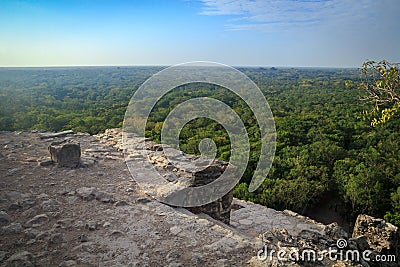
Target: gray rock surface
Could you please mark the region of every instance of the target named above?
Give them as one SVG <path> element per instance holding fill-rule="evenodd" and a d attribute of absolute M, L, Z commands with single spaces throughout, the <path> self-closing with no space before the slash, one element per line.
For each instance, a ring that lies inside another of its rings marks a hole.
<path fill-rule="evenodd" d="M 385 254 L 392 254 L 398 257 L 400 256 L 399 245 L 400 239 L 400 235 L 398 227 L 386 222 L 385 220 L 376 218 L 366 215 L 358 215 L 354 228 L 352 236 L 355 237 L 360 237 L 365 236 L 370 247 L 374 250 L 380 253 Z"/>
<path fill-rule="evenodd" d="M 30 252 L 26 251 L 22 251 L 14 254 L 9 258 L 5 261 L 6 266 L 15 267 L 22 267 L 20 266 L 27 267 L 33 267 L 34 265 L 32 262 L 34 258 L 32 254 Z"/>
<path fill-rule="evenodd" d="M 50 220 L 48 215 L 46 214 L 39 214 L 35 216 L 32 219 L 27 222 L 27 225 L 33 227 L 37 227 L 43 224 L 48 222 Z"/>
<path fill-rule="evenodd" d="M 167 206 L 155 200 L 143 192 L 132 178 L 124 160 L 122 143 L 117 140 L 120 130 L 108 130 L 103 136 L 75 135 L 45 139 L 38 138 L 37 134 L 6 132 L 0 133 L 0 143 L 7 144 L 7 148 L 1 147 L 0 174 L 2 178 L 0 186 L 0 266 L 67 266 L 161 266 L 268 266 L 277 266 L 278 262 L 268 263 L 254 258 L 274 231 L 284 233 L 270 245 L 278 246 L 289 245 L 292 239 L 301 245 L 292 247 L 303 248 L 307 245 L 321 249 L 325 246 L 330 246 L 334 239 L 346 235 L 335 225 L 324 225 L 290 211 L 278 211 L 252 203 L 234 199 L 230 217 L 230 226 L 200 211 L 192 212 L 186 209 Z M 58 168 L 55 164 L 45 167 L 38 166 L 33 159 L 44 158 L 48 154 L 47 147 L 56 139 L 61 142 L 63 138 L 75 140 L 80 143 L 83 158 L 95 159 L 95 164 L 84 168 Z M 154 163 L 163 170 L 165 174 L 172 173 L 182 181 L 187 177 L 194 177 L 193 173 L 185 173 L 167 163 L 164 158 L 156 153 L 163 153 L 159 146 L 150 146 Z M 363 249 L 369 247 L 366 237 L 355 237 L 348 240 L 349 247 Z M 285 266 L 295 266 L 300 263 L 287 262 Z M 133 151 L 128 160 L 137 159 Z M 338 266 L 347 266 L 342 262 L 337 262 Z"/>
<path fill-rule="evenodd" d="M 12 223 L 6 226 L 3 226 L 1 229 L 1 233 L 4 234 L 17 234 L 21 233 L 23 229 L 21 224 L 19 223 Z"/>
<path fill-rule="evenodd" d="M 138 160 L 140 154 L 145 156 L 148 160 L 167 181 L 185 187 L 192 187 L 203 186 L 216 180 L 226 170 L 228 163 L 217 160 L 213 161 L 205 157 L 201 157 L 192 155 L 188 155 L 178 150 L 168 147 L 170 157 L 174 160 L 181 159 L 184 155 L 186 160 L 181 160 L 178 166 L 174 166 L 166 157 L 163 146 L 154 142 L 146 141 L 144 148 L 137 145 L 145 140 L 132 135 L 130 139 L 126 144 L 122 144 L 122 133 L 121 129 L 107 129 L 104 134 L 97 135 L 102 141 L 111 145 L 119 150 L 129 154 L 127 163 L 129 167 L 130 161 Z M 232 190 L 222 197 L 208 204 L 198 207 L 189 208 L 189 210 L 195 213 L 203 212 L 209 215 L 213 218 L 228 224 L 230 223 L 230 218 L 231 206 L 233 195 Z M 163 198 L 167 200 L 171 194 L 168 189 L 164 190 L 158 188 L 158 199 Z M 147 193 L 146 188 L 141 188 Z M 151 182 L 148 188 L 152 188 Z"/>
<path fill-rule="evenodd" d="M 64 131 L 56 133 L 39 133 L 40 138 L 43 139 L 47 139 L 59 137 L 64 137 L 70 134 L 71 134 L 75 133 L 71 130 L 67 130 L 65 131 Z"/>
<path fill-rule="evenodd" d="M 49 145 L 48 149 L 50 153 L 52 161 L 56 162 L 60 167 L 70 167 L 74 168 L 79 166 L 80 162 L 81 152 L 80 145 L 78 142 L 69 139 L 62 141 L 54 142 Z"/>
<path fill-rule="evenodd" d="M 9 224 L 11 221 L 11 217 L 4 211 L 0 211 L 0 226 Z"/>

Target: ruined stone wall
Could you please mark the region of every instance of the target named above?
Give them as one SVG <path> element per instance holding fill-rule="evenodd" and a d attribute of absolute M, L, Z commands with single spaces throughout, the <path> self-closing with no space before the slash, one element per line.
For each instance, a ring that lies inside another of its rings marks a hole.
<path fill-rule="evenodd" d="M 131 176 L 124 160 L 120 131 L 116 128 L 96 137 L 85 134 L 74 134 L 70 131 L 61 133 L 39 133 L 6 132 L 0 133 L 0 243 L 0 266 L 33 266 L 100 266 L 154 266 L 167 265 L 174 266 L 387 266 L 399 266 L 398 239 L 399 229 L 383 220 L 364 215 L 358 217 L 352 236 L 335 224 L 325 225 L 290 211 L 279 211 L 257 204 L 232 198 L 231 192 L 219 200 L 193 210 L 197 215 L 185 209 L 168 206 L 145 196 Z M 163 155 L 162 146 L 149 141 L 146 150 L 147 159 L 168 181 L 193 186 L 213 181 L 224 169 L 225 163 L 217 162 L 208 170 L 201 172 L 186 172 L 169 163 Z M 79 167 L 66 166 L 50 159 L 48 148 L 53 144 L 66 144 L 70 141 L 79 143 L 82 151 Z M 264 260 L 257 257 L 264 249 L 273 250 L 303 251 L 312 249 L 323 260 L 312 262 L 301 259 L 294 262 L 280 261 L 276 256 Z M 337 244 L 342 244 L 340 253 L 371 250 L 370 261 L 331 260 L 326 254 L 328 248 L 338 248 Z M 378 262 L 373 260 L 380 256 L 396 255 L 396 261 Z M 128 161 L 138 159 L 133 152 L 128 156 Z M 230 225 L 222 223 L 229 221 Z"/>
<path fill-rule="evenodd" d="M 158 172 L 162 174 L 167 181 L 188 187 L 196 187 L 208 184 L 217 179 L 225 170 L 228 163 L 217 160 L 213 161 L 212 164 L 203 170 L 197 171 L 188 171 L 173 165 L 167 158 L 163 151 L 162 145 L 146 140 L 146 153 L 148 161 L 151 162 Z M 230 223 L 231 204 L 233 197 L 233 193 L 231 189 L 227 194 L 213 202 L 199 207 L 187 208 L 194 213 L 203 213 L 207 214 L 213 218 L 228 224 Z M 100 138 L 103 142 L 107 143 L 128 154 L 127 158 L 136 156 L 138 151 L 128 152 L 122 143 L 122 130 L 118 128 L 116 129 L 107 129 L 104 134 L 100 134 L 96 137 Z M 198 159 L 198 156 L 188 155 L 180 151 L 178 153 L 185 155 L 189 162 Z M 135 142 L 135 138 L 133 136 L 131 141 Z"/>

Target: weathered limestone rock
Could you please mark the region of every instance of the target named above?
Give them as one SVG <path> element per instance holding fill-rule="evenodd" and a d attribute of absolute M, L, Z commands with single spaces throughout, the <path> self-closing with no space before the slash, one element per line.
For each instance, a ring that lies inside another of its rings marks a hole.
<path fill-rule="evenodd" d="M 347 239 L 348 237 L 348 233 L 335 222 L 326 226 L 324 230 L 324 234 L 330 238 L 334 240 L 343 239 Z"/>
<path fill-rule="evenodd" d="M 43 224 L 48 222 L 51 219 L 46 215 L 48 214 L 40 214 L 38 215 L 37 215 L 33 218 L 27 222 L 27 226 L 37 227 Z"/>
<path fill-rule="evenodd" d="M 316 266 L 328 266 L 332 267 L 347 266 L 358 266 L 356 267 L 369 266 L 363 260 L 354 260 L 350 258 L 339 258 L 340 253 L 345 253 L 346 249 L 344 248 L 342 252 L 337 249 L 335 240 L 333 240 L 329 237 L 317 232 L 306 230 L 301 231 L 297 236 L 290 235 L 286 229 L 281 229 L 273 228 L 262 235 L 264 245 L 263 249 L 259 250 L 256 256 L 249 261 L 249 265 L 253 267 L 270 266 L 276 267 L 285 266 Z"/>
<path fill-rule="evenodd" d="M 38 162 L 38 166 L 45 167 L 49 166 L 55 163 L 54 162 L 54 161 L 50 159 L 40 159 L 36 162 Z"/>
<path fill-rule="evenodd" d="M 71 130 L 69 130 L 65 131 L 56 133 L 40 133 L 39 136 L 40 134 L 40 139 L 46 139 L 58 137 L 63 137 L 69 134 L 73 134 L 75 133 Z"/>
<path fill-rule="evenodd" d="M 395 254 L 398 259 L 399 255 L 399 232 L 398 227 L 386 222 L 382 219 L 378 219 L 370 216 L 361 214 L 357 218 L 353 232 L 352 236 L 355 237 L 366 236 L 369 246 L 374 250 L 382 254 Z"/>
<path fill-rule="evenodd" d="M 3 226 L 0 232 L 3 234 L 17 234 L 21 233 L 23 229 L 21 224 L 19 223 L 12 223 L 6 226 Z"/>
<path fill-rule="evenodd" d="M 230 222 L 231 226 L 225 226 L 203 215 L 195 216 L 183 208 L 173 208 L 144 196 L 130 176 L 119 150 L 123 149 L 118 131 L 110 130 L 106 139 L 97 140 L 93 137 L 76 135 L 69 138 L 79 141 L 82 148 L 81 162 L 88 158 L 94 169 L 62 169 L 26 168 L 34 159 L 44 159 L 43 151 L 50 142 L 39 142 L 37 135 L 32 136 L 33 144 L 30 150 L 16 145 L 30 137 L 13 135 L 0 135 L 0 143 L 5 144 L 10 137 L 14 139 L 13 149 L 2 149 L 5 156 L 1 170 L 6 175 L 0 175 L 0 235 L 5 236 L 1 239 L 0 266 L 76 266 L 98 265 L 100 260 L 104 266 L 159 266 L 160 262 L 167 266 L 299 266 L 303 267 L 326 266 L 338 267 L 353 266 L 374 267 L 399 266 L 398 262 L 375 262 L 376 256 L 390 253 L 373 252 L 368 256 L 373 260 L 366 262 L 353 262 L 342 260 L 331 260 L 324 250 L 331 248 L 338 249 L 337 240 L 344 239 L 348 243 L 342 250 L 344 255 L 357 249 L 360 253 L 371 249 L 366 236 L 369 230 L 363 229 L 365 235 L 351 238 L 336 224 L 324 225 L 291 211 L 279 211 L 253 203 L 235 199 L 231 208 L 231 192 L 220 199 L 196 209 L 224 222 Z M 223 163 L 213 162 L 207 169 L 200 171 L 185 171 L 167 160 L 164 155 L 165 147 L 149 145 L 149 151 L 141 147 L 128 153 L 132 161 L 143 158 L 141 153 L 146 152 L 148 159 L 168 182 L 195 187 L 212 182 L 225 170 Z M 298 261 L 279 261 L 276 250 L 305 253 Z M 311 249 L 324 258 L 315 262 L 305 259 L 314 255 L 306 252 Z M 266 247 L 270 253 L 275 250 L 273 258 L 259 259 L 258 252 L 262 258 Z M 189 166 L 197 156 L 185 155 Z M 43 179 L 43 183 L 37 184 L 37 177 Z M 105 160 L 112 155 L 113 161 Z M 26 163 L 26 158 L 31 158 L 30 163 Z M 85 179 L 72 179 L 77 177 L 85 177 Z M 196 166 L 205 166 L 201 163 Z"/>
<path fill-rule="evenodd" d="M 102 191 L 98 190 L 97 188 L 91 187 L 81 187 L 76 190 L 76 195 L 84 200 L 89 201 L 95 199 L 104 203 L 112 203 L 116 202 L 113 195 L 109 193 Z"/>
<path fill-rule="evenodd" d="M 81 153 L 80 144 L 77 142 L 70 140 L 66 140 L 64 141 L 51 143 L 48 149 L 51 155 L 51 159 L 55 162 L 61 167 L 70 167 L 74 168 L 79 166 L 80 162 Z"/>
<path fill-rule="evenodd" d="M 174 166 L 165 155 L 163 145 L 145 139 L 143 140 L 139 138 L 131 137 L 133 145 L 128 149 L 123 147 L 122 140 L 122 133 L 121 129 L 107 129 L 104 134 L 99 134 L 98 137 L 103 141 L 110 145 L 131 155 L 133 160 L 142 152 L 164 178 L 169 182 L 185 187 L 197 187 L 206 185 L 218 179 L 228 166 L 227 162 L 217 160 L 213 161 L 207 157 L 200 161 L 198 156 L 186 154 L 176 149 L 169 147 L 169 156 L 174 160 L 179 162 L 179 166 Z M 229 225 L 230 221 L 231 205 L 234 193 L 230 190 L 227 194 L 211 203 L 198 207 L 187 208 L 194 213 L 204 213 L 215 219 L 223 222 Z M 135 147 L 135 143 L 139 143 L 144 141 L 145 143 L 141 149 Z M 195 166 L 200 168 L 196 170 L 191 169 Z M 144 149 L 143 152 L 139 150 Z M 139 153 L 137 156 L 135 153 Z"/>
<path fill-rule="evenodd" d="M 33 266 L 35 265 L 31 262 L 34 260 L 34 256 L 30 253 L 26 251 L 21 251 L 23 252 L 16 253 L 11 256 L 6 262 L 6 266 L 23 266 L 30 267 L 28 266 Z"/>

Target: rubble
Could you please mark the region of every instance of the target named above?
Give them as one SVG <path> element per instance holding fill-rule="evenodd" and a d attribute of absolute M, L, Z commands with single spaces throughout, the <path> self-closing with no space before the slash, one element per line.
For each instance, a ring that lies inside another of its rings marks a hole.
<path fill-rule="evenodd" d="M 397 246 L 395 235 L 397 228 L 380 220 L 365 216 L 361 216 L 352 238 L 336 224 L 325 225 L 290 211 L 277 211 L 264 206 L 232 198 L 231 193 L 225 196 L 228 200 L 211 202 L 210 212 L 205 205 L 200 209 L 191 211 L 163 204 L 144 194 L 131 176 L 124 161 L 123 146 L 118 140 L 121 136 L 120 129 L 106 130 L 105 136 L 73 135 L 41 139 L 32 133 L 15 134 L 10 132 L 0 133 L 0 143 L 8 145 L 1 148 L 0 175 L 2 179 L 0 189 L 0 266 L 157 266 L 162 265 L 173 266 L 319 266 L 305 261 L 281 262 L 275 258 L 270 261 L 259 260 L 257 254 L 266 244 L 267 248 L 301 250 L 312 248 L 320 253 L 330 247 L 336 247 L 338 238 L 348 241 L 345 250 L 365 251 L 374 249 L 371 255 L 393 253 Z M 146 152 L 151 152 L 149 158 L 171 183 L 187 183 L 194 187 L 215 180 L 227 165 L 216 161 L 210 169 L 205 171 L 185 172 L 169 163 L 163 155 L 163 148 L 149 142 Z M 32 159 L 44 159 L 48 154 L 47 147 L 56 139 L 60 142 L 71 139 L 80 144 L 81 158 L 94 160 L 85 168 L 59 168 L 56 163 L 43 168 Z M 377 266 L 372 262 L 328 261 L 319 262 L 320 266 Z M 389 262 L 382 266 L 398 266 L 397 262 Z M 132 153 L 128 160 L 135 160 L 139 157 Z M 30 144 L 30 149 L 21 144 Z M 228 216 L 230 225 L 226 224 Z"/>

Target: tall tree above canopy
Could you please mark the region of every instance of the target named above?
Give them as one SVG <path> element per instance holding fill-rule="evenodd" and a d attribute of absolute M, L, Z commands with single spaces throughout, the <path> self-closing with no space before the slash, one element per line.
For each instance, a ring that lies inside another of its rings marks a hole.
<path fill-rule="evenodd" d="M 395 113 L 400 111 L 400 82 L 399 63 L 391 63 L 385 60 L 379 62 L 371 61 L 365 61 L 361 69 L 361 80 L 358 86 L 364 93 L 362 100 L 368 101 L 374 103 L 374 107 L 371 113 L 374 117 L 370 125 L 376 125 L 385 122 L 391 118 Z"/>

